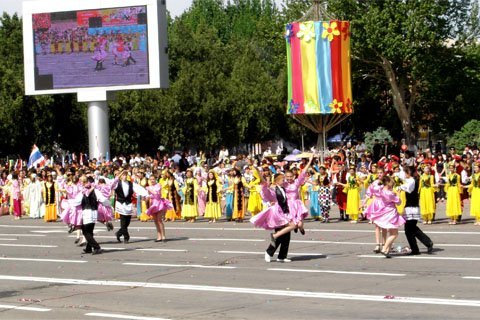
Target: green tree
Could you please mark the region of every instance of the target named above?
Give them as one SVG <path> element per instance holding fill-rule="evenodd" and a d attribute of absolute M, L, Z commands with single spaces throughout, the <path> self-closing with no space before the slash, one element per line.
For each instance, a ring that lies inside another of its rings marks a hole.
<path fill-rule="evenodd" d="M 444 54 L 448 49 L 449 43 L 456 40 L 459 34 L 463 34 L 466 20 L 473 1 L 461 0 L 454 1 L 436 0 L 414 0 L 408 1 L 386 0 L 375 1 L 369 0 L 360 1 L 350 0 L 331 0 L 329 9 L 341 18 L 352 21 L 353 57 L 358 61 L 356 73 L 361 74 L 364 79 L 369 79 L 373 82 L 384 83 L 392 106 L 395 110 L 409 146 L 415 141 L 415 120 L 424 122 L 433 120 L 432 114 L 436 104 L 423 98 L 428 96 L 428 92 L 435 89 L 435 83 L 432 83 L 430 76 L 436 74 L 436 70 L 450 63 L 451 54 Z"/>
<path fill-rule="evenodd" d="M 465 146 L 470 145 L 476 144 L 478 147 L 480 144 L 480 120 L 471 120 L 464 125 L 460 130 L 454 132 L 454 134 L 448 140 L 448 145 L 454 147 L 458 150 L 463 150 Z"/>

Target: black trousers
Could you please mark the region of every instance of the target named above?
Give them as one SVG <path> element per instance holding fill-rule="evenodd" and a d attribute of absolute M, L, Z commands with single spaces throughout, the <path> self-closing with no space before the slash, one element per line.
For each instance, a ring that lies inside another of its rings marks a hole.
<path fill-rule="evenodd" d="M 423 232 L 417 225 L 417 220 L 407 220 L 404 227 L 405 229 L 405 234 L 410 247 L 412 251 L 412 253 L 417 254 L 419 253 L 419 250 L 416 239 L 418 239 L 423 244 L 427 247 L 431 246 L 433 244 L 431 239 L 425 234 Z"/>
<path fill-rule="evenodd" d="M 291 236 L 291 232 L 289 232 L 277 238 L 275 242 L 275 246 L 269 245 L 269 246 L 266 251 L 268 255 L 273 256 L 278 247 L 280 247 L 279 253 L 278 255 L 278 259 L 283 259 L 287 258 L 289 247 L 290 240 Z M 275 231 L 278 231 L 284 228 L 277 228 L 279 229 L 275 229 Z"/>
<path fill-rule="evenodd" d="M 116 234 L 118 238 L 119 237 L 123 236 L 124 238 L 124 240 L 128 241 L 130 238 L 128 230 L 128 227 L 130 223 L 131 219 L 131 215 L 120 215 L 120 229 L 119 229 Z"/>
<path fill-rule="evenodd" d="M 92 248 L 96 250 L 101 248 L 97 242 L 94 238 L 93 233 L 95 225 L 95 223 L 88 223 L 90 224 L 86 224 L 82 225 L 82 232 L 87 242 L 86 247 L 86 251 L 88 252 L 92 251 Z"/>

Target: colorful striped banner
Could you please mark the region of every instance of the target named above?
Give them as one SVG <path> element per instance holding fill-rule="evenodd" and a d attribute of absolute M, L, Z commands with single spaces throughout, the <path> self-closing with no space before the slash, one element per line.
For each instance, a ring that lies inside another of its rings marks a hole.
<path fill-rule="evenodd" d="M 288 74 L 288 99 L 287 114 L 320 114 L 353 113 L 352 102 L 351 72 L 350 55 L 350 23 L 346 21 L 331 20 L 333 21 L 311 21 L 290 23 L 286 27 L 287 56 Z"/>

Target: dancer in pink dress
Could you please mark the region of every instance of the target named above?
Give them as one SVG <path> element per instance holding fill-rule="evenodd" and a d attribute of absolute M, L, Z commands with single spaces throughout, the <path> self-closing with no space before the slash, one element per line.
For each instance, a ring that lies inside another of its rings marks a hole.
<path fill-rule="evenodd" d="M 80 230 L 82 225 L 82 211 L 81 206 L 72 206 L 69 200 L 74 199 L 78 194 L 82 192 L 82 187 L 79 183 L 79 178 L 75 175 L 72 179 L 68 178 L 66 182 L 59 187 L 66 193 L 66 198 L 62 200 L 61 204 L 62 212 L 60 216 L 62 221 L 70 227 L 69 234 L 75 230 Z"/>
<path fill-rule="evenodd" d="M 364 212 L 365 217 L 371 221 L 371 215 L 374 215 L 382 209 L 380 200 L 376 201 L 376 197 L 383 188 L 382 182 L 381 182 L 384 176 L 384 171 L 383 167 L 378 167 L 376 172 L 377 176 L 377 179 L 371 183 L 367 189 L 365 198 L 361 206 L 366 208 Z M 380 226 L 375 225 L 375 236 L 376 246 L 373 252 L 376 253 L 380 253 L 382 248 L 386 241 L 387 234 L 386 230 L 379 227 Z"/>
<path fill-rule="evenodd" d="M 196 177 L 199 188 L 198 187 L 197 200 L 197 211 L 199 216 L 204 216 L 205 212 L 207 198 L 206 200 L 206 184 L 207 174 L 200 168 L 198 168 L 196 172 Z"/>
<path fill-rule="evenodd" d="M 102 223 L 106 226 L 108 231 L 112 231 L 114 228 L 112 223 L 113 217 L 113 208 L 110 206 L 106 206 L 101 203 L 98 203 L 97 216 L 98 214 L 97 221 Z M 111 199 L 110 198 L 112 191 L 112 183 L 107 184 L 104 178 L 100 178 L 95 188 L 107 199 Z"/>
<path fill-rule="evenodd" d="M 148 215 L 153 217 L 157 232 L 157 238 L 154 242 L 165 242 L 166 240 L 165 229 L 163 221 L 164 220 L 166 211 L 174 208 L 173 204 L 168 200 L 161 197 L 161 184 L 157 183 L 157 179 L 153 174 L 149 179 L 149 184 L 146 188 L 149 194 L 150 201 L 150 205 L 146 213 Z"/>
<path fill-rule="evenodd" d="M 95 71 L 99 71 L 104 70 L 103 63 L 108 54 L 105 50 L 106 40 L 99 38 L 95 45 L 94 54 L 92 58 L 96 63 Z"/>
<path fill-rule="evenodd" d="M 393 190 L 395 182 L 390 176 L 384 176 L 382 180 L 383 189 L 377 191 L 375 197 L 380 210 L 370 213 L 370 218 L 376 226 L 377 226 L 388 231 L 388 236 L 381 252 L 386 258 L 391 258 L 389 253 L 393 243 L 398 236 L 398 228 L 405 224 L 405 219 L 399 215 L 396 207 L 401 201 L 397 194 Z"/>
<path fill-rule="evenodd" d="M 292 171 L 287 170 L 284 176 L 281 174 L 277 174 L 273 184 L 274 190 L 266 188 L 264 183 L 261 194 L 264 200 L 275 203 L 274 208 L 268 208 L 249 220 L 256 226 L 264 228 L 268 230 L 277 228 L 284 225 L 285 217 L 285 213 L 289 224 L 284 228 L 276 232 L 271 234 L 270 242 L 274 246 L 277 238 L 290 232 L 297 229 L 303 234 L 305 234 L 303 226 L 303 219 L 308 216 L 308 210 L 300 199 L 299 194 L 300 188 L 305 181 L 306 173 L 310 167 L 313 157 L 313 153 L 307 164 L 296 180 Z M 277 198 L 277 193 L 281 193 L 286 199 L 287 207 L 283 208 L 278 203 Z"/>

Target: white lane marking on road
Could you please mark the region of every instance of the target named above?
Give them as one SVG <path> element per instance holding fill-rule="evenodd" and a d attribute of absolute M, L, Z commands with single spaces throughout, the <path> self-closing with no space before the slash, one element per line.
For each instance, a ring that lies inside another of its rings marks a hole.
<path fill-rule="evenodd" d="M 480 280 L 480 277 L 474 276 L 465 276 L 461 278 L 466 279 Z"/>
<path fill-rule="evenodd" d="M 89 261 L 77 260 L 71 260 L 51 259 L 42 259 L 28 258 L 24 258 L 4 257 L 0 257 L 0 260 L 19 261 L 25 261 L 44 262 L 50 262 L 69 263 L 86 263 Z"/>
<path fill-rule="evenodd" d="M 461 306 L 480 307 L 480 300 L 452 299 L 395 296 L 393 299 L 388 299 L 383 295 L 348 294 L 324 292 L 296 291 L 232 287 L 200 285 L 177 284 L 161 283 L 129 282 L 102 280 L 94 280 L 72 279 L 55 278 L 35 277 L 0 275 L 0 280 L 50 283 L 80 285 L 112 286 L 121 287 L 135 287 L 161 289 L 183 290 L 211 292 L 246 294 L 291 297 L 297 297 L 313 299 L 326 299 L 347 300 L 366 301 L 388 303 L 400 303 L 423 304 Z"/>
<path fill-rule="evenodd" d="M 29 234 L 0 234 L 0 236 L 8 236 L 25 237 L 44 237 L 47 235 Z"/>
<path fill-rule="evenodd" d="M 320 270 L 298 269 L 292 269 L 272 268 L 266 269 L 270 271 L 290 272 L 294 272 L 317 273 L 321 273 L 342 274 L 363 275 L 374 276 L 381 276 L 402 277 L 406 275 L 404 274 L 392 273 L 385 273 L 363 272 L 348 271 L 326 270 Z"/>
<path fill-rule="evenodd" d="M 0 309 L 12 309 L 25 311 L 29 311 L 46 312 L 51 311 L 51 309 L 43 308 L 32 307 L 28 307 L 9 305 L 5 305 L 1 304 L 0 307 Z"/>
<path fill-rule="evenodd" d="M 56 248 L 59 246 L 55 245 L 39 245 L 21 244 L 12 244 L 8 243 L 10 244 L 0 244 L 0 246 L 15 247 L 24 247 L 41 248 Z"/>
<path fill-rule="evenodd" d="M 0 225 L 0 227 L 11 228 L 15 228 L 34 229 L 55 229 L 62 228 L 59 226 L 51 226 L 33 225 Z"/>
<path fill-rule="evenodd" d="M 430 256 L 425 255 L 423 256 L 417 256 L 419 255 L 411 256 L 404 256 L 398 255 L 400 256 L 391 255 L 395 259 L 405 259 L 426 260 L 448 260 L 469 261 L 480 261 L 480 258 L 462 257 L 450 257 Z M 386 258 L 382 255 L 358 255 L 358 257 L 367 258 Z"/>
<path fill-rule="evenodd" d="M 67 233 L 67 231 L 65 230 L 33 230 L 30 232 L 37 233 L 47 234 L 56 233 Z"/>
<path fill-rule="evenodd" d="M 9 238 L 0 238 L 0 241 L 15 241 L 19 239 Z"/>
<path fill-rule="evenodd" d="M 116 239 L 115 235 L 107 236 L 103 236 L 95 235 L 95 238 L 104 239 Z M 153 241 L 153 238 L 145 237 L 132 237 L 131 235 L 130 239 L 134 239 L 143 240 L 152 239 Z M 75 235 L 71 235 L 70 238 L 76 238 L 76 236 Z"/>
<path fill-rule="evenodd" d="M 150 248 L 147 248 L 143 249 L 135 249 L 138 251 L 152 251 L 157 252 L 155 251 L 162 252 L 188 252 L 188 250 L 182 249 L 162 249 Z"/>
<path fill-rule="evenodd" d="M 188 238 L 188 240 L 193 241 L 225 241 L 244 242 L 263 242 L 266 240 L 260 239 L 243 239 L 225 238 Z"/>
<path fill-rule="evenodd" d="M 136 316 L 132 315 L 111 314 L 108 313 L 86 313 L 85 316 L 101 317 L 108 318 L 122 319 L 139 320 L 169 320 L 169 319 L 153 317 Z"/>
<path fill-rule="evenodd" d="M 265 251 L 258 252 L 240 251 L 215 251 L 216 253 L 227 254 L 245 254 L 260 255 L 264 255 L 265 253 Z M 291 252 L 287 253 L 290 255 L 297 256 L 325 256 L 324 254 L 320 253 L 289 253 Z"/>
<path fill-rule="evenodd" d="M 166 264 L 146 263 L 123 263 L 123 265 L 138 266 L 153 266 L 168 267 L 189 268 L 194 268 L 213 269 L 235 269 L 238 267 L 228 266 L 215 266 L 188 264 Z"/>
<path fill-rule="evenodd" d="M 127 250 L 127 248 L 111 247 L 106 247 L 102 246 L 101 248 L 104 250 L 118 251 Z"/>

